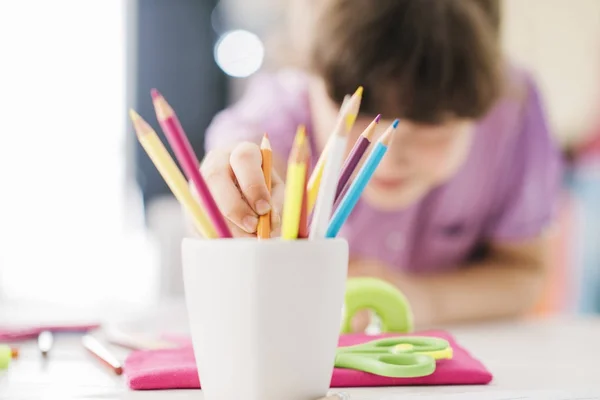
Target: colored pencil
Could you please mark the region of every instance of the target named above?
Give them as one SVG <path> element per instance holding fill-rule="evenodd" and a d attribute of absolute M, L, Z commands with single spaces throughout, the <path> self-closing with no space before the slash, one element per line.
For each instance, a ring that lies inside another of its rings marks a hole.
<path fill-rule="evenodd" d="M 331 238 L 336 237 L 340 230 L 357 203 L 361 195 L 391 143 L 399 121 L 395 120 L 393 124 L 389 127 L 375 145 L 373 150 L 358 173 L 333 215 L 327 229 L 326 237 Z"/>
<path fill-rule="evenodd" d="M 269 192 L 271 194 L 272 182 L 272 151 L 268 137 L 269 136 L 265 133 L 261 143 L 262 169 L 266 185 Z M 271 212 L 260 216 L 257 229 L 257 236 L 262 239 L 266 239 L 270 238 L 271 232 L 271 225 L 270 220 L 271 216 Z"/>
<path fill-rule="evenodd" d="M 113 354 L 104 346 L 96 339 L 90 335 L 84 335 L 82 339 L 82 343 L 85 348 L 100 361 L 111 369 L 116 375 L 121 375 L 123 371 L 121 364 Z"/>
<path fill-rule="evenodd" d="M 38 336 L 38 348 L 40 351 L 43 357 L 47 357 L 47 356 L 51 349 L 53 345 L 54 340 L 53 339 L 53 335 L 51 331 L 42 331 Z"/>
<path fill-rule="evenodd" d="M 350 180 L 346 186 L 345 186 L 337 199 L 335 200 L 332 212 L 333 214 L 339 207 L 339 205 L 347 192 L 352 183 L 352 179 L 350 179 Z"/>
<path fill-rule="evenodd" d="M 300 215 L 301 213 L 302 199 L 305 188 L 306 164 L 305 165 L 306 135 L 304 126 L 299 126 L 294 143 L 288 162 L 284 203 L 283 207 L 282 226 L 282 238 L 288 240 L 295 240 L 298 236 Z"/>
<path fill-rule="evenodd" d="M 358 114 L 362 92 L 361 86 L 352 97 L 342 115 L 338 120 L 334 133 L 334 139 L 328 151 L 327 160 L 324 167 L 319 191 L 311 223 L 310 239 L 315 240 L 325 238 L 333 207 L 337 184 L 347 144 L 348 134 L 351 129 Z"/>
<path fill-rule="evenodd" d="M 163 96 L 154 88 L 152 92 L 153 103 L 158 121 L 179 162 L 187 178 L 192 182 L 217 233 L 222 238 L 231 238 L 232 234 L 211 193 L 199 170 L 199 162 L 174 111 Z"/>
<path fill-rule="evenodd" d="M 361 134 L 352 149 L 344 163 L 336 191 L 335 199 L 337 200 L 340 196 L 363 156 L 370 144 L 374 133 L 380 120 L 381 115 L 378 115 Z"/>
<path fill-rule="evenodd" d="M 215 229 L 202 208 L 191 193 L 188 183 L 180 171 L 156 133 L 146 121 L 134 110 L 130 110 L 130 117 L 133 123 L 138 140 L 177 199 L 190 215 L 199 233 L 207 239 L 212 239 L 218 237 Z"/>
<path fill-rule="evenodd" d="M 335 135 L 331 134 L 329 137 L 327 142 L 317 161 L 308 181 L 307 187 L 308 201 L 308 214 L 312 213 L 317 198 L 324 167 L 327 156 L 328 150 L 332 143 Z M 346 95 L 340 108 L 337 119 L 340 119 L 351 97 L 350 95 Z"/>
<path fill-rule="evenodd" d="M 304 239 L 308 238 L 309 234 L 309 230 L 308 219 L 309 215 L 308 210 L 308 204 L 307 185 L 304 185 L 303 188 L 304 189 L 303 193 L 300 218 L 299 227 L 298 238 Z M 308 179 L 310 170 L 312 153 L 311 155 L 310 144 L 307 136 L 305 146 L 306 150 L 305 165 L 306 165 L 305 178 L 305 183 Z"/>

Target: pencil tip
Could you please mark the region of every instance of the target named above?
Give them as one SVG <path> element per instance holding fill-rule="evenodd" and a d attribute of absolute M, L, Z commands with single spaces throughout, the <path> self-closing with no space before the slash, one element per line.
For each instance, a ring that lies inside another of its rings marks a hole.
<path fill-rule="evenodd" d="M 302 145 L 305 139 L 306 134 L 306 130 L 304 125 L 299 125 L 297 129 L 296 137 L 297 141 L 297 145 Z"/>
<path fill-rule="evenodd" d="M 375 123 L 379 123 L 381 118 L 381 114 L 378 114 L 375 119 Z"/>
<path fill-rule="evenodd" d="M 363 91 L 363 86 L 359 86 L 355 92 L 354 95 L 360 97 L 362 97 Z"/>
<path fill-rule="evenodd" d="M 397 127 L 399 123 L 399 119 L 395 119 L 392 125 L 394 129 L 397 128 Z"/>
<path fill-rule="evenodd" d="M 154 100 L 158 99 L 158 98 L 163 96 L 161 94 L 157 89 L 153 88 L 151 90 L 151 95 Z"/>
<path fill-rule="evenodd" d="M 134 122 L 135 122 L 141 119 L 141 116 L 133 109 L 129 109 L 129 113 L 130 119 Z"/>
<path fill-rule="evenodd" d="M 270 143 L 269 138 L 267 133 L 266 132 L 263 136 L 261 143 L 261 148 L 264 149 L 270 149 Z"/>

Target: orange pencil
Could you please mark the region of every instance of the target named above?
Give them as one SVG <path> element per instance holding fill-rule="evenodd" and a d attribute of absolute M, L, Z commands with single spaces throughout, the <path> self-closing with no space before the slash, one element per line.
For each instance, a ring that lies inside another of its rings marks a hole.
<path fill-rule="evenodd" d="M 272 151 L 268 137 L 269 136 L 265 133 L 261 143 L 262 167 L 264 177 L 269 193 L 271 193 L 272 181 L 271 177 L 272 173 Z M 266 239 L 270 238 L 271 232 L 271 223 L 270 225 L 271 212 L 260 216 L 257 229 L 257 236 L 261 239 Z"/>
<path fill-rule="evenodd" d="M 298 238 L 305 239 L 309 237 L 308 216 L 309 213 L 308 208 L 308 196 L 307 185 L 305 185 L 304 188 L 299 226 Z M 308 137 L 307 136 L 303 144 L 304 144 L 305 159 L 306 169 L 305 182 L 308 182 L 312 156 Z"/>

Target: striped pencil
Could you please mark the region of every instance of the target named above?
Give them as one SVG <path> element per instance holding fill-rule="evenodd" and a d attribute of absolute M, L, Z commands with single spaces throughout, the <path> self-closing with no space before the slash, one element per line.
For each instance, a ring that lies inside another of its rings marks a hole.
<path fill-rule="evenodd" d="M 272 185 L 272 151 L 268 135 L 265 133 L 261 143 L 262 167 L 264 177 L 267 188 L 270 194 Z M 271 222 L 270 224 L 271 212 L 260 216 L 257 229 L 257 236 L 261 239 L 266 239 L 270 238 L 271 232 Z"/>
<path fill-rule="evenodd" d="M 394 134 L 398 125 L 399 121 L 395 120 L 378 141 L 373 150 L 358 173 L 333 215 L 327 229 L 326 238 L 333 238 L 337 236 L 341 228 L 356 205 L 361 195 L 391 143 Z"/>
<path fill-rule="evenodd" d="M 342 168 L 342 170 L 336 191 L 335 199 L 337 200 L 346 186 L 349 180 L 367 149 L 370 146 L 372 137 L 376 129 L 382 115 L 377 115 L 377 116 L 362 133 L 354 145 Z"/>
<path fill-rule="evenodd" d="M 220 238 L 231 238 L 232 234 L 211 193 L 199 170 L 199 162 L 174 111 L 163 96 L 154 88 L 152 92 L 153 103 L 158 120 L 185 174 L 195 187 L 207 213 L 215 228 Z"/>
<path fill-rule="evenodd" d="M 337 122 L 333 141 L 328 151 L 327 160 L 324 167 L 322 178 L 312 220 L 310 234 L 310 239 L 317 240 L 325 237 L 334 202 L 336 189 L 346 147 L 348 138 L 348 134 L 354 124 L 359 111 L 362 94 L 362 87 L 359 87 L 352 97 L 344 111 L 341 118 Z"/>

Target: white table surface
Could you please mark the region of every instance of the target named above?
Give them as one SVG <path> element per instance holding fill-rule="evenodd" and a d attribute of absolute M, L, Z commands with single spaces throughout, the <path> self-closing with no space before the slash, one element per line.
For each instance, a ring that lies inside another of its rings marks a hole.
<path fill-rule="evenodd" d="M 484 399 L 488 398 L 517 399 L 600 399 L 600 317 L 557 317 L 549 319 L 531 320 L 516 322 L 502 322 L 447 328 L 463 346 L 484 363 L 495 377 L 492 383 L 485 386 L 456 386 L 343 389 L 354 400 L 389 399 Z M 34 341 L 22 343 L 20 357 L 12 363 L 9 369 L 0 373 L 0 399 L 22 400 L 37 399 L 113 399 L 156 400 L 203 399 L 202 392 L 198 390 L 150 391 L 132 391 L 126 388 L 124 376 L 115 376 L 95 360 L 81 347 L 79 335 L 57 335 L 49 359 L 42 359 Z M 121 308 L 114 308 L 104 315 L 133 327 L 157 332 L 169 326 L 172 333 L 187 332 L 186 312 L 179 301 L 141 313 L 137 310 L 127 313 Z M 23 309 L 0 305 L 0 321 L 26 320 L 42 314 L 40 309 Z M 128 353 L 117 347 L 110 347 L 121 359 Z M 558 390 L 568 394 L 558 396 Z M 243 400 L 243 387 L 239 397 Z"/>

